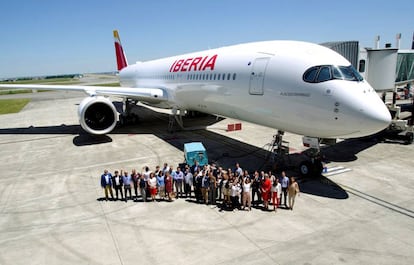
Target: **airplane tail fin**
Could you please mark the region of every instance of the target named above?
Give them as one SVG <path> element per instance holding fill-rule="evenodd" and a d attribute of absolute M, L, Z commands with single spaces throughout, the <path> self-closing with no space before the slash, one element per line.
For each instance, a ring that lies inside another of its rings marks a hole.
<path fill-rule="evenodd" d="M 119 35 L 117 30 L 115 30 L 113 31 L 114 39 L 115 50 L 116 54 L 117 64 L 118 72 L 127 66 L 128 66 L 128 63 L 124 52 L 120 41 Z"/>

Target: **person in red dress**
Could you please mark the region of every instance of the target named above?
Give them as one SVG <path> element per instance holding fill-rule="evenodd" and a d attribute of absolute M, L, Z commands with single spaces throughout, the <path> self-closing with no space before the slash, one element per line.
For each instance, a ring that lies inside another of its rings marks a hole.
<path fill-rule="evenodd" d="M 148 183 L 150 191 L 152 201 L 155 201 L 155 199 L 157 192 L 157 180 L 154 173 L 152 171 L 150 174 L 150 179 L 149 177 Z"/>
<path fill-rule="evenodd" d="M 268 210 L 269 198 L 271 186 L 271 182 L 268 174 L 265 174 L 265 177 L 261 187 L 262 194 L 262 198 L 265 210 Z"/>
<path fill-rule="evenodd" d="M 167 172 L 166 170 L 165 175 L 165 190 L 166 196 L 167 196 L 169 201 L 171 201 L 171 196 L 173 185 L 172 178 L 168 170 Z"/>

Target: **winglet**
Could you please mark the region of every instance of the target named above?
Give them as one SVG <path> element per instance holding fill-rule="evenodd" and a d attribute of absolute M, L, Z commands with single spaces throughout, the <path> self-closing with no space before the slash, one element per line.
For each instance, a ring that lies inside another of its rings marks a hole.
<path fill-rule="evenodd" d="M 127 66 L 128 66 L 128 63 L 124 52 L 120 41 L 119 35 L 117 30 L 115 30 L 113 31 L 114 39 L 115 50 L 116 54 L 117 64 L 118 72 Z"/>

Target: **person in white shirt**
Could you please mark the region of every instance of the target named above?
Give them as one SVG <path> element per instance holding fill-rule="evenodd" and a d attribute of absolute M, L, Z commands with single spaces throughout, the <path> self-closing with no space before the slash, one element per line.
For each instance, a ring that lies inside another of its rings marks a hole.
<path fill-rule="evenodd" d="M 276 211 L 279 206 L 281 193 L 282 192 L 282 188 L 278 178 L 275 178 L 272 185 L 271 189 L 272 197 L 272 202 L 274 207 L 273 210 Z"/>
<path fill-rule="evenodd" d="M 234 179 L 231 185 L 231 192 L 230 197 L 233 210 L 235 208 L 240 209 L 239 195 L 241 190 L 240 184 L 235 180 Z"/>
<path fill-rule="evenodd" d="M 113 184 L 113 188 L 115 189 L 116 195 L 116 200 L 120 199 L 119 198 L 118 195 L 119 191 L 121 195 L 121 200 L 123 200 L 123 189 L 122 191 L 123 185 L 123 180 L 122 176 L 120 176 L 118 171 L 117 170 L 114 172 L 115 176 L 114 174 L 112 182 Z"/>
<path fill-rule="evenodd" d="M 154 173 L 150 173 L 150 178 L 148 180 L 148 184 L 150 191 L 150 193 L 152 201 L 155 201 L 155 199 L 157 192 L 157 180 Z"/>
<path fill-rule="evenodd" d="M 235 173 L 240 176 L 243 172 L 243 169 L 241 168 L 239 163 L 236 163 L 236 166 Z"/>
<path fill-rule="evenodd" d="M 251 211 L 251 182 L 250 178 L 246 177 L 244 180 L 243 185 L 242 207 L 243 211 L 247 205 L 248 206 L 248 210 Z"/>
<path fill-rule="evenodd" d="M 148 168 L 150 167 L 146 166 L 143 168 L 142 176 L 143 174 L 145 181 L 148 181 L 149 177 L 150 179 L 150 174 L 153 172 Z"/>
<path fill-rule="evenodd" d="M 189 196 L 190 198 L 191 196 L 191 192 L 193 184 L 193 175 L 188 167 L 187 167 L 185 171 L 184 182 L 184 189 L 185 197 Z"/>

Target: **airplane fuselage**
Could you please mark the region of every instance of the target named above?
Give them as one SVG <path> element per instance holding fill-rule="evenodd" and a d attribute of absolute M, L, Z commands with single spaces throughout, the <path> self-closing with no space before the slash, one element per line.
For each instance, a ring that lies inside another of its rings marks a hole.
<path fill-rule="evenodd" d="M 365 80 L 354 80 L 334 79 L 318 82 L 305 82 L 304 73 L 313 66 L 351 66 L 347 60 L 330 49 L 310 43 L 293 41 L 269 41 L 244 44 L 215 49 L 130 65 L 119 72 L 121 86 L 159 88 L 165 90 L 168 100 L 157 104 L 158 107 L 192 110 L 238 119 L 262 125 L 309 136 L 328 138 L 346 138 L 363 136 L 381 130 L 390 119 L 388 111 L 372 87 Z"/>

